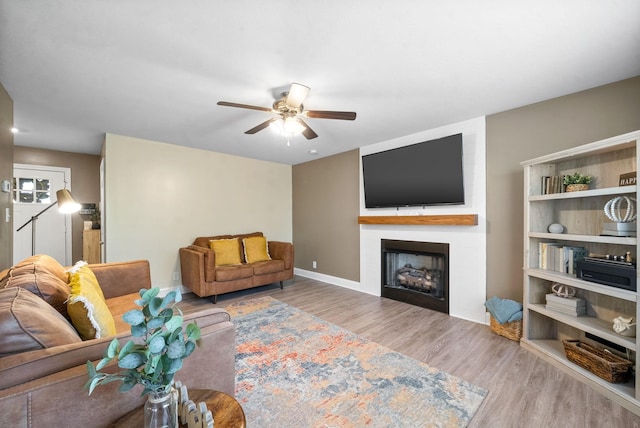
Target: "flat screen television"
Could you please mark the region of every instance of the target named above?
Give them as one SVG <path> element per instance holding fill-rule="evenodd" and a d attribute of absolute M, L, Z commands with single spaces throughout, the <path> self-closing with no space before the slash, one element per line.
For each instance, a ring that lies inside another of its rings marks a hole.
<path fill-rule="evenodd" d="M 365 204 L 366 208 L 464 204 L 463 155 L 462 133 L 441 138 L 418 143 L 385 151 L 362 156 Z"/>

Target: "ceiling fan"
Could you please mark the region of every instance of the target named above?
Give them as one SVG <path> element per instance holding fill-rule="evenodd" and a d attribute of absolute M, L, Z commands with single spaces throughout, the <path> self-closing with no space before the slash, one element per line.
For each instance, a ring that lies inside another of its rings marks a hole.
<path fill-rule="evenodd" d="M 303 103 L 311 88 L 297 83 L 292 83 L 288 92 L 283 92 L 281 98 L 275 100 L 271 108 L 223 101 L 219 101 L 216 105 L 249 109 L 274 113 L 278 115 L 248 130 L 244 134 L 254 134 L 272 125 L 279 127 L 282 134 L 288 137 L 302 133 L 308 139 L 312 139 L 318 136 L 308 125 L 302 118 L 315 118 L 349 120 L 355 120 L 356 116 L 356 112 L 331 111 L 309 110 L 304 110 Z"/>

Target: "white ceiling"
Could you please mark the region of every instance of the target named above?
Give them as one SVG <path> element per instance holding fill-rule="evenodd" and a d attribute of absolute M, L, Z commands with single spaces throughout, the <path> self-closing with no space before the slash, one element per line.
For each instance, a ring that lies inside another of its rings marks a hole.
<path fill-rule="evenodd" d="M 471 118 L 494 113 L 640 75 L 640 0 L 548 0 L 526 1 L 502 0 L 395 0 L 281 0 L 191 1 L 157 0 L 103 1 L 93 0 L 0 0 L 0 81 L 14 101 L 14 124 L 22 130 L 13 141 L 18 145 L 98 155 L 105 132 L 119 134 L 282 163 L 295 164 Z M 267 129 L 251 136 L 243 132 L 268 119 L 270 113 L 217 106 L 219 100 L 270 107 L 276 94 L 296 81 L 312 88 L 305 102 L 306 109 L 356 111 L 356 121 L 310 119 L 306 121 L 320 136 L 310 142 L 301 136 L 293 138 L 290 145 Z M 307 151 L 317 149 L 316 158 Z"/>

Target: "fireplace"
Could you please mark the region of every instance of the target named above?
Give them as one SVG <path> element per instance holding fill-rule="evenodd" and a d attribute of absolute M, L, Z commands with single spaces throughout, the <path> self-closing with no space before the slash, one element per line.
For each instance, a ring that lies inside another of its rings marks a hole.
<path fill-rule="evenodd" d="M 446 313 L 449 314 L 449 244 L 443 243 L 391 240 L 381 239 L 382 270 L 381 279 L 381 296 Z"/>

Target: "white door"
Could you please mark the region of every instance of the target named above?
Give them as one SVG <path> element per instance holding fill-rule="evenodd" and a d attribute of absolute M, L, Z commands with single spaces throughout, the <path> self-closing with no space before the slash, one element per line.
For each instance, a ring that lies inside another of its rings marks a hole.
<path fill-rule="evenodd" d="M 33 254 L 46 254 L 51 256 L 64 266 L 71 266 L 71 216 L 62 214 L 57 210 L 57 206 L 52 206 L 56 201 L 56 191 L 65 188 L 70 189 L 70 169 L 55 167 L 18 164 L 14 164 L 13 200 L 14 204 L 14 237 L 13 260 L 14 264 L 32 255 L 32 233 L 35 222 L 35 247 Z M 16 231 L 34 216 L 38 217 L 19 231 Z M 45 212 L 40 212 L 50 206 Z"/>

